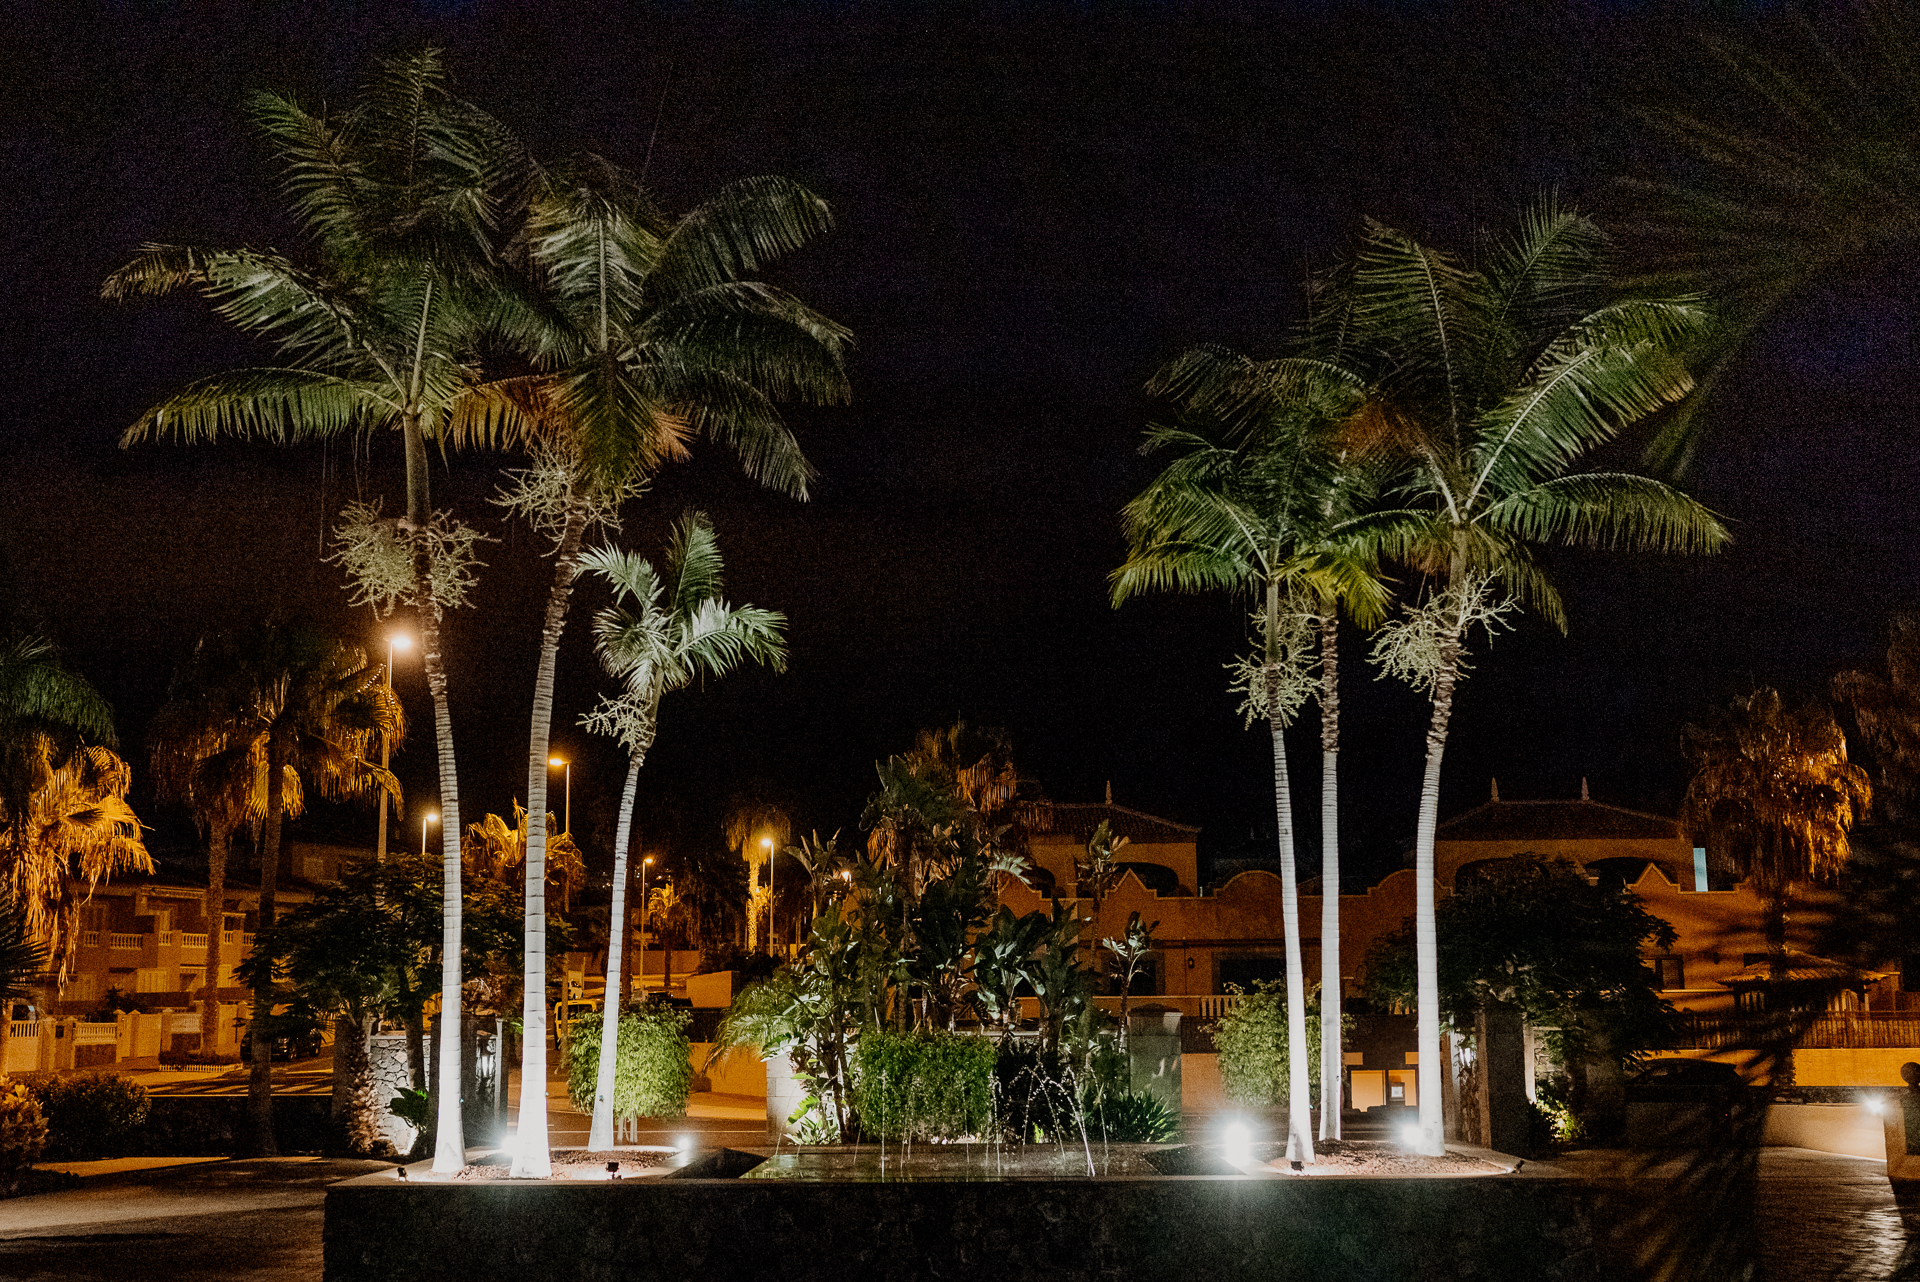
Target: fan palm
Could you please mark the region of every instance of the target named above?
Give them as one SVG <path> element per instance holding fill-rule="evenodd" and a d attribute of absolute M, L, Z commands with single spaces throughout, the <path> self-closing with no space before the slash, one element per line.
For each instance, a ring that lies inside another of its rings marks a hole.
<path fill-rule="evenodd" d="M 771 177 L 737 183 L 675 223 L 660 217 L 632 177 L 591 155 L 557 175 L 532 206 L 528 221 L 529 260 L 538 287 L 559 322 L 541 331 L 529 355 L 551 371 L 494 384 L 487 393 L 510 414 L 471 424 L 473 435 L 532 436 L 537 462 L 500 501 L 527 516 L 554 541 L 554 564 L 537 669 L 528 762 L 529 805 L 544 806 L 555 664 L 570 595 L 590 526 L 616 523 L 620 503 L 698 434 L 731 444 L 754 479 L 804 499 L 812 471 L 775 407 L 779 400 L 836 403 L 848 395 L 842 357 L 848 334 L 775 286 L 745 278 L 830 226 L 826 203 L 796 184 Z M 533 972 L 545 964 L 536 909 L 529 898 L 528 998 L 543 991 Z M 529 852 L 529 887 L 543 854 L 537 832 Z M 544 1027 L 544 1011 L 528 1010 L 527 1029 Z"/>
<path fill-rule="evenodd" d="M 273 344 L 279 362 L 205 378 L 157 405 L 126 431 L 123 445 L 155 437 L 195 442 L 232 437 L 290 443 L 387 429 L 400 432 L 405 460 L 406 510 L 400 521 L 378 521 L 376 504 L 349 514 L 376 548 L 390 553 L 383 581 L 359 575 L 362 595 L 384 609 L 401 600 L 418 610 L 423 663 L 435 710 L 443 847 L 444 952 L 436 1171 L 464 1166 L 459 1104 L 460 924 L 458 787 L 440 631 L 443 611 L 462 597 L 465 530 L 430 506 L 427 444 L 456 433 L 464 416 L 477 415 L 496 425 L 517 412 L 512 402 L 475 394 L 480 374 L 473 352 L 481 332 L 524 337 L 543 323 L 498 270 L 499 244 L 532 190 L 534 168 L 505 127 L 453 95 L 437 50 L 379 64 L 360 102 L 340 114 L 311 113 L 281 94 L 254 94 L 250 113 L 283 162 L 292 209 L 314 253 L 309 266 L 271 250 L 152 245 L 105 282 L 107 297 L 133 297 L 195 287 L 234 325 Z"/>
<path fill-rule="evenodd" d="M 363 651 L 302 624 L 270 622 L 242 632 L 203 639 L 193 664 L 204 680 L 199 697 L 204 718 L 199 727 L 205 757 L 216 758 L 208 776 L 234 791 L 257 790 L 261 795 L 259 932 L 274 926 L 284 817 L 298 813 L 308 793 L 339 800 L 366 796 L 377 789 L 397 798 L 398 782 L 369 757 L 382 733 L 395 734 L 401 727 L 397 701 Z M 255 1145 L 261 1153 L 272 1154 L 271 1081 L 266 1020 L 275 1002 L 270 987 L 255 990 L 250 1092 Z"/>
<path fill-rule="evenodd" d="M 1788 705 L 1775 689 L 1764 688 L 1734 700 L 1705 725 L 1685 727 L 1682 746 L 1695 771 L 1683 803 L 1682 822 L 1731 856 L 1768 902 L 1766 934 L 1774 980 L 1784 978 L 1788 919 L 1794 885 L 1804 882 L 1832 882 L 1848 862 L 1848 831 L 1872 799 L 1866 772 L 1848 760 L 1845 736 L 1824 704 Z"/>
<path fill-rule="evenodd" d="M 585 555 L 584 568 L 608 581 L 616 599 L 594 618 L 596 643 L 603 665 L 624 687 L 620 697 L 605 700 L 584 722 L 592 731 L 617 737 L 628 752 L 629 764 L 616 831 L 611 922 L 623 921 L 630 825 L 640 769 L 655 739 L 661 697 L 702 676 L 720 678 L 746 661 L 785 671 L 784 615 L 751 606 L 730 607 L 722 597 L 724 567 L 712 525 L 704 514 L 692 511 L 675 524 L 663 566 L 659 571 L 643 558 L 608 547 Z M 602 1036 L 590 1146 L 611 1145 L 616 1003 L 612 996 L 621 990 L 622 930 L 610 936 Z M 515 1160 L 515 1170 L 547 1160 L 544 1132 L 536 1145 L 523 1142 Z"/>
<path fill-rule="evenodd" d="M 1248 592 L 1260 602 L 1256 618 L 1261 653 L 1241 665 L 1249 718 L 1267 721 L 1272 747 L 1289 1003 L 1289 1036 L 1294 1064 L 1307 1063 L 1306 1010 L 1290 785 L 1283 731 L 1309 691 L 1308 613 L 1335 613 L 1342 603 L 1360 619 L 1378 620 L 1386 595 L 1369 552 L 1337 534 L 1365 485 L 1336 430 L 1363 401 L 1364 388 L 1350 373 L 1313 355 L 1258 362 L 1219 349 L 1199 349 L 1178 358 L 1155 377 L 1148 390 L 1172 400 L 1178 421 L 1151 429 L 1144 450 L 1173 452 L 1172 462 L 1126 507 L 1129 559 L 1111 575 L 1115 605 L 1143 591 L 1222 589 Z M 1311 1160 L 1311 1112 L 1308 1074 L 1289 1078 L 1290 1159 Z M 1322 945 L 1337 950 L 1337 847 L 1327 846 L 1335 926 Z M 1330 761 L 1322 776 L 1329 789 L 1335 776 Z"/>
<path fill-rule="evenodd" d="M 0 837 L 4 896 L 21 909 L 35 938 L 45 942 L 55 965 L 55 986 L 64 986 L 76 942 L 79 913 L 101 882 L 117 872 L 152 872 L 153 866 L 141 838 L 139 822 L 126 798 L 133 777 L 129 765 L 109 748 L 87 744 L 65 753 L 48 737 L 40 737 L 33 786 L 25 811 L 8 816 Z"/>
<path fill-rule="evenodd" d="M 1694 386 L 1683 358 L 1708 321 L 1702 308 L 1688 299 L 1608 299 L 1601 234 L 1590 221 L 1545 199 L 1473 264 L 1373 222 L 1332 285 L 1346 300 L 1350 327 L 1343 361 L 1370 389 L 1358 417 L 1377 423 L 1402 446 L 1411 464 L 1402 507 L 1349 522 L 1349 532 L 1428 577 L 1428 596 L 1407 618 L 1382 627 L 1373 654 L 1386 668 L 1431 696 L 1431 716 L 1415 844 L 1420 1142 L 1426 1152 L 1441 1151 L 1439 1016 L 1433 928 L 1433 852 L 1442 757 L 1471 627 L 1495 621 L 1514 604 L 1530 605 L 1564 631 L 1565 610 L 1535 551 L 1543 543 L 1681 553 L 1714 552 L 1729 540 L 1715 515 L 1669 486 L 1631 473 L 1574 471 L 1582 456 L 1684 395 Z"/>
<path fill-rule="evenodd" d="M 26 911 L 14 901 L 0 902 L 0 1003 L 30 996 L 32 991 L 30 983 L 45 971 L 49 958 L 49 950 L 36 936 L 28 924 Z"/>

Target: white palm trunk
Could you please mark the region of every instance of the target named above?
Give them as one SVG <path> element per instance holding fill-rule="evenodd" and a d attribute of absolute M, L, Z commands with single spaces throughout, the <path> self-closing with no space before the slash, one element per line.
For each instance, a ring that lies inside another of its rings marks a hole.
<path fill-rule="evenodd" d="M 1303 962 L 1299 924 L 1298 897 L 1290 791 L 1282 720 L 1276 707 L 1269 718 L 1274 760 L 1274 784 L 1283 902 L 1283 928 L 1287 965 L 1286 985 L 1288 1008 L 1289 1087 L 1287 1160 L 1311 1163 L 1313 1154 L 1309 1061 L 1306 1030 Z M 1276 680 L 1268 688 L 1277 688 Z"/>
<path fill-rule="evenodd" d="M 546 1178 L 552 1175 L 547 1117 L 547 1051 L 545 855 L 550 734 L 557 653 L 586 523 L 585 508 L 578 508 L 570 513 L 555 556 L 555 572 L 544 621 L 530 732 L 528 763 L 528 828 L 525 862 L 525 905 L 523 993 L 523 1031 L 519 1120 L 510 1177 L 516 1178 Z"/>
<path fill-rule="evenodd" d="M 1339 727 L 1337 648 L 1338 616 L 1330 610 L 1321 623 L 1321 707 L 1323 762 L 1321 802 L 1322 838 L 1321 983 L 1321 1112 L 1319 1138 L 1324 1141 L 1341 1139 L 1344 1068 L 1342 1037 L 1343 992 L 1340 959 L 1340 868 L 1338 834 L 1338 793 L 1337 774 Z"/>
<path fill-rule="evenodd" d="M 615 1144 L 613 1109 L 620 997 L 625 992 L 622 965 L 625 940 L 626 885 L 628 878 L 630 825 L 637 789 L 637 779 L 644 758 L 637 752 L 631 757 L 618 819 L 609 920 L 609 939 L 601 1036 L 594 1101 L 588 1148 L 601 1151 Z"/>
<path fill-rule="evenodd" d="M 422 584 L 420 619 L 423 665 L 434 709 L 439 779 L 443 869 L 442 983 L 439 1032 L 434 1045 L 437 1061 L 436 1142 L 432 1171 L 444 1174 L 458 1173 L 465 1166 L 460 1047 L 462 1020 L 462 874 L 458 788 L 454 744 L 441 643 L 440 611 L 430 600 Z"/>
<path fill-rule="evenodd" d="M 1442 762 L 1457 679 L 1460 650 L 1461 620 L 1456 616 L 1443 636 L 1434 689 L 1432 710 L 1416 835 L 1416 913 L 1415 917 L 1417 1033 L 1418 1151 L 1430 1155 L 1444 1153 L 1435 908 L 1435 843 Z"/>

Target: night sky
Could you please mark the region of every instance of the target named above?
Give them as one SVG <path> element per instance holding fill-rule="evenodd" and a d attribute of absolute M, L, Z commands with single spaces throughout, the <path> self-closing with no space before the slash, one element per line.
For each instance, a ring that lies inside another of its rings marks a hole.
<path fill-rule="evenodd" d="M 99 281 L 147 238 L 300 248 L 239 103 L 256 86 L 344 103 L 373 57 L 443 45 L 461 92 L 521 132 L 544 160 L 591 148 L 639 171 L 667 209 L 681 212 L 735 177 L 777 172 L 805 182 L 833 204 L 839 228 L 789 261 L 776 278 L 856 332 L 852 407 L 792 416 L 822 480 L 806 505 L 757 490 L 711 445 L 630 508 L 623 541 L 653 554 L 669 521 L 693 504 L 713 513 L 729 563 L 729 597 L 789 614 L 792 667 L 670 696 L 643 783 L 643 842 L 716 842 L 719 807 L 749 786 L 786 798 L 800 829 L 854 829 L 875 761 L 956 716 L 1010 730 L 1020 764 L 1058 801 L 1100 797 L 1204 828 L 1203 852 L 1234 856 L 1271 813 L 1266 736 L 1242 731 L 1222 666 L 1246 637 L 1242 603 L 1174 596 L 1109 609 L 1104 578 L 1123 555 L 1117 510 L 1153 472 L 1136 451 L 1148 409 L 1138 390 L 1163 360 L 1200 341 L 1271 355 L 1298 314 L 1301 279 L 1371 215 L 1460 248 L 1549 187 L 1601 215 L 1616 201 L 1613 179 L 1659 159 L 1628 107 L 1693 82 L 1695 5 L 1306 3 L 1287 5 L 916 5 L 188 4 L 6 5 L 0 80 L 0 202 L 6 203 L 0 362 L 13 389 L 0 428 L 0 543 L 8 589 L 112 700 L 133 758 L 170 673 L 199 631 L 280 611 L 374 641 L 382 631 L 318 559 L 325 527 L 350 497 L 401 494 L 397 439 L 364 451 L 114 444 L 141 408 L 197 376 L 261 358 L 193 296 L 128 307 L 100 302 Z M 1527 621 L 1481 656 L 1459 704 L 1446 764 L 1443 816 L 1479 802 L 1495 775 L 1506 798 L 1578 795 L 1671 814 L 1685 785 L 1679 727 L 1754 683 L 1817 693 L 1837 667 L 1871 660 L 1885 616 L 1915 597 L 1913 285 L 1910 270 L 1875 263 L 1803 299 L 1765 331 L 1724 386 L 1691 490 L 1732 522 L 1736 550 L 1699 562 L 1555 554 L 1572 634 Z M 545 566 L 539 544 L 485 503 L 508 459 L 468 453 L 436 467 L 436 499 L 496 535 L 473 607 L 449 620 L 449 657 L 466 821 L 520 797 Z M 1413 831 L 1426 705 L 1408 691 L 1372 680 L 1348 636 L 1344 818 L 1350 867 L 1371 876 L 1396 865 Z M 579 591 L 561 658 L 555 750 L 574 757 L 575 825 L 603 858 L 623 761 L 573 724 L 601 689 L 585 626 L 603 593 Z M 398 763 L 416 825 L 435 788 L 424 680 L 404 661 L 397 678 L 417 735 Z M 1317 732 L 1311 712 L 1293 742 L 1303 830 L 1315 838 Z M 319 815 L 306 832 L 370 841 L 371 815 Z M 190 835 L 135 791 L 159 850 Z"/>

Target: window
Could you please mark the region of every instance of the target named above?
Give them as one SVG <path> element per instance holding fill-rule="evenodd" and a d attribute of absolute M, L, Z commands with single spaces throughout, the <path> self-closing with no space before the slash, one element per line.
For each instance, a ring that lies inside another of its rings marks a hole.
<path fill-rule="evenodd" d="M 1677 990 L 1685 988 L 1684 966 L 1683 959 L 1676 955 L 1661 955 L 1654 960 L 1658 974 L 1658 985 L 1661 990 Z"/>

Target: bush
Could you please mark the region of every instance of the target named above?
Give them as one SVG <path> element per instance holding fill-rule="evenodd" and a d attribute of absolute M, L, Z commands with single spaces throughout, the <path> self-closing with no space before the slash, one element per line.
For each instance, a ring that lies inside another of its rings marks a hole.
<path fill-rule="evenodd" d="M 1218 1022 L 1213 1030 L 1223 1088 L 1228 1097 L 1241 1104 L 1256 1107 L 1284 1106 L 1288 1101 L 1289 1080 L 1287 1012 L 1283 981 L 1255 981 L 1250 992 L 1229 983 L 1228 990 L 1242 996 Z M 1306 1027 L 1310 1091 L 1318 1093 L 1321 1044 L 1318 989 L 1306 999 Z"/>
<path fill-rule="evenodd" d="M 897 1033 L 871 1030 L 862 1033 L 854 1054 L 854 1101 L 864 1131 L 878 1139 L 953 1139 L 986 1135 L 994 1125 L 993 1090 L 997 1054 L 993 1043 L 985 1037 L 937 1032 Z"/>
<path fill-rule="evenodd" d="M 1536 1082 L 1536 1101 L 1532 1107 L 1548 1131 L 1553 1142 L 1563 1144 L 1577 1144 L 1586 1138 L 1586 1127 L 1572 1109 L 1570 1078 L 1563 1074 L 1556 1073 L 1539 1077 Z"/>
<path fill-rule="evenodd" d="M 24 1084 L 10 1082 L 0 1076 L 0 1196 L 8 1196 L 17 1191 L 46 1145 L 48 1129 L 39 1105 Z"/>
<path fill-rule="evenodd" d="M 151 1100 L 145 1087 L 117 1075 L 97 1073 L 39 1081 L 31 1090 L 45 1119 L 49 1136 L 47 1156 L 75 1160 L 111 1155 L 116 1143 L 146 1122 Z"/>
<path fill-rule="evenodd" d="M 630 1012 L 619 1020 L 612 1108 L 616 1121 L 646 1117 L 674 1117 L 684 1115 L 693 1077 L 685 1011 L 657 1002 Z M 591 1115 L 596 1087 L 603 1018 L 597 1013 L 576 1018 L 572 1027 L 567 1089 L 575 1108 Z"/>
<path fill-rule="evenodd" d="M 1159 1098 L 1149 1093 L 1125 1093 L 1109 1095 L 1086 1106 L 1085 1117 L 1088 1137 L 1117 1142 L 1161 1143 L 1173 1139 L 1179 1131 L 1180 1116 Z"/>

